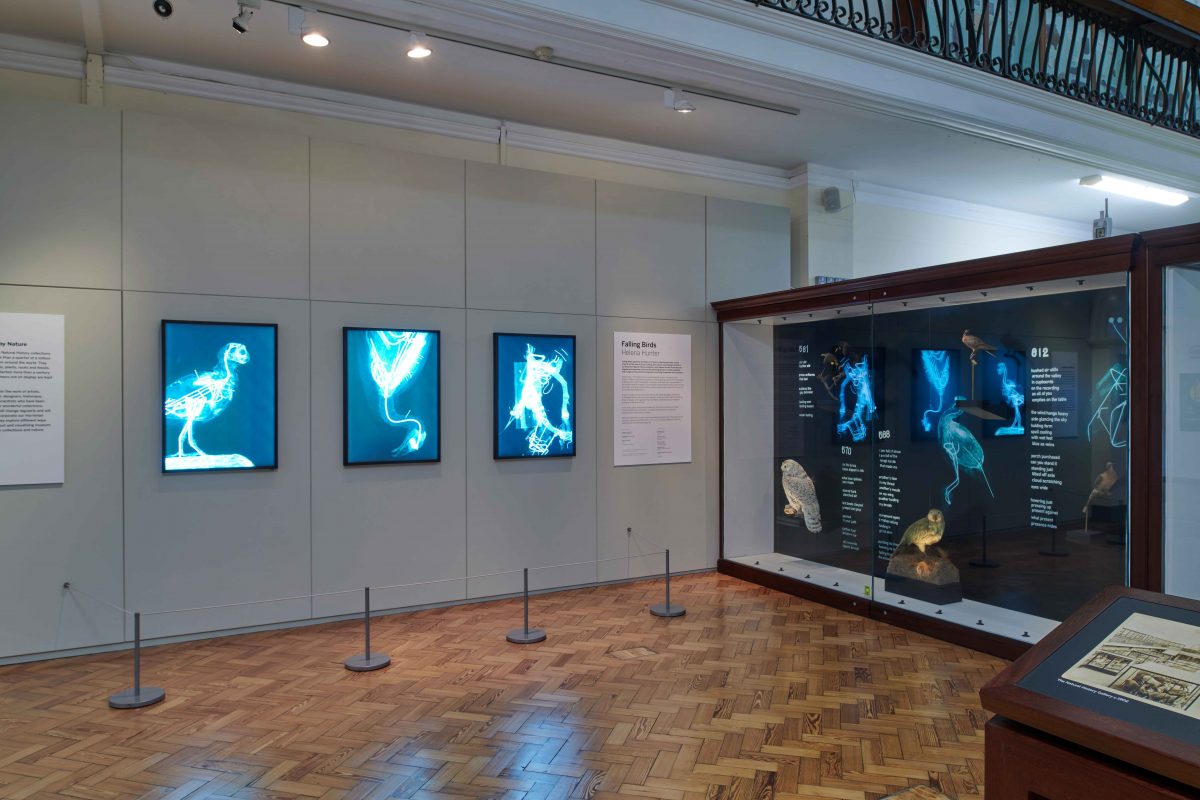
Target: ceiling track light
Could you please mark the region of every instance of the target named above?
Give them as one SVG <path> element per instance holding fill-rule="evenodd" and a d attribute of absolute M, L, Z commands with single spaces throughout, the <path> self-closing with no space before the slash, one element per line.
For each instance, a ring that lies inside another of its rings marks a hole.
<path fill-rule="evenodd" d="M 1108 175 L 1093 175 L 1079 179 L 1079 185 L 1109 193 L 1168 206 L 1178 206 L 1188 201 L 1189 196 L 1181 191 L 1124 178 Z"/>
<path fill-rule="evenodd" d="M 682 89 L 672 88 L 664 89 L 664 107 L 675 111 L 679 113 L 688 114 L 693 112 L 697 109 L 686 97 Z"/>
<path fill-rule="evenodd" d="M 310 21 L 309 14 L 316 16 L 316 12 L 301 8 L 288 6 L 288 14 L 289 32 L 293 35 L 300 36 L 302 41 L 306 44 L 313 47 L 325 47 L 330 43 L 329 39 L 319 28 L 316 24 Z"/>
<path fill-rule="evenodd" d="M 245 33 L 256 10 L 261 10 L 261 0 L 240 0 L 236 3 L 239 13 L 232 18 L 232 27 L 239 33 Z"/>
<path fill-rule="evenodd" d="M 424 33 L 419 31 L 413 30 L 410 34 L 406 52 L 407 56 L 414 59 L 422 59 L 431 55 L 432 51 L 429 47 Z"/>

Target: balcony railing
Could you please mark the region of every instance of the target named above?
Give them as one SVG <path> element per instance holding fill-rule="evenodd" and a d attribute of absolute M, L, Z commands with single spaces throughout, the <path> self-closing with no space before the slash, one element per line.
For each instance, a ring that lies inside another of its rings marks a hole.
<path fill-rule="evenodd" d="M 1200 138 L 1200 52 L 1149 32 L 1127 21 L 1068 0 L 746 0 L 756 4 L 943 58 L 1188 135 Z"/>

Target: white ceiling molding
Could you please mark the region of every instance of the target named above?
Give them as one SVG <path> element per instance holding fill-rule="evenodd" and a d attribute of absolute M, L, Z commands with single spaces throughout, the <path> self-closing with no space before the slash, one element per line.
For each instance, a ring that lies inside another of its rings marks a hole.
<path fill-rule="evenodd" d="M 788 172 L 789 185 L 792 189 L 807 186 L 815 186 L 824 187 L 835 186 L 849 188 L 854 182 L 854 176 L 852 172 L 811 163 L 802 165 Z"/>
<path fill-rule="evenodd" d="M 508 122 L 506 126 L 508 144 L 514 147 L 607 161 L 778 189 L 787 189 L 791 185 L 785 170 L 772 167 L 695 154 L 658 147 L 630 143 L 606 138 Z"/>
<path fill-rule="evenodd" d="M 321 6 L 398 22 L 419 18 L 431 29 L 439 28 L 524 46 L 554 40 L 574 60 L 651 75 L 697 87 L 793 106 L 819 102 L 915 121 L 1107 170 L 1116 169 L 1142 179 L 1200 191 L 1200 156 L 1194 139 L 1024 84 L 800 17 L 731 0 L 643 0 L 639 3 L 596 3 L 592 0 L 440 0 L 435 4 L 405 0 L 326 0 Z M 812 49 L 807 58 L 796 47 Z"/>
<path fill-rule="evenodd" d="M 515 147 L 600 160 L 784 190 L 789 186 L 785 171 L 776 168 L 540 127 L 507 123 L 500 120 L 393 101 L 365 95 L 144 58 L 111 57 L 104 72 L 107 84 L 154 90 L 367 123 L 498 144 L 502 127 L 507 129 L 507 144 Z"/>
<path fill-rule="evenodd" d="M 1065 219 L 1048 217 L 981 204 L 856 181 L 854 185 L 855 202 L 936 215 L 1056 235 L 1078 240 L 1092 238 L 1091 222 L 1078 222 Z"/>
<path fill-rule="evenodd" d="M 1027 231 L 1051 234 L 1074 240 L 1090 238 L 1092 234 L 1090 222 L 1079 222 L 1062 218 L 1049 217 L 935 195 L 920 193 L 856 179 L 852 172 L 815 164 L 805 164 L 788 172 L 790 185 L 796 188 L 808 186 L 822 188 L 833 186 L 851 190 L 854 204 L 867 204 L 1009 227 Z"/>
<path fill-rule="evenodd" d="M 85 73 L 84 62 L 87 53 L 82 48 L 3 34 L 0 34 L 0 68 L 10 69 L 75 79 L 82 79 Z"/>
<path fill-rule="evenodd" d="M 449 112 L 352 93 L 248 76 L 236 73 L 139 58 L 113 57 L 105 68 L 105 81 L 111 85 L 151 90 L 359 122 L 492 143 L 499 140 L 499 123 L 487 118 Z"/>

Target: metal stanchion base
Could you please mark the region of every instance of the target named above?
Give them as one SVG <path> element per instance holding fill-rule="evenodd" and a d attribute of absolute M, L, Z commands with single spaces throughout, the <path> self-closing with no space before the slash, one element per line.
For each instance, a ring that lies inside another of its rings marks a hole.
<path fill-rule="evenodd" d="M 968 562 L 970 566 L 976 567 L 993 568 L 1000 566 L 999 562 L 994 561 L 990 559 L 973 559 Z"/>
<path fill-rule="evenodd" d="M 684 607 L 677 605 L 656 604 L 649 608 L 650 613 L 655 616 L 671 618 L 685 615 L 686 611 Z"/>
<path fill-rule="evenodd" d="M 369 656 L 365 654 L 358 654 L 348 659 L 344 662 L 345 668 L 351 671 L 360 672 L 367 672 L 381 669 L 390 665 L 391 661 L 390 656 L 380 653 L 373 652 Z"/>
<path fill-rule="evenodd" d="M 506 636 L 506 640 L 511 643 L 520 644 L 529 644 L 538 643 L 546 640 L 547 636 L 544 630 L 533 628 L 527 630 L 523 628 L 510 630 Z"/>
<path fill-rule="evenodd" d="M 116 709 L 132 709 L 141 708 L 156 704 L 165 699 L 165 690 L 158 687 L 141 687 L 140 691 L 136 692 L 131 689 L 109 696 L 108 703 L 110 707 Z"/>

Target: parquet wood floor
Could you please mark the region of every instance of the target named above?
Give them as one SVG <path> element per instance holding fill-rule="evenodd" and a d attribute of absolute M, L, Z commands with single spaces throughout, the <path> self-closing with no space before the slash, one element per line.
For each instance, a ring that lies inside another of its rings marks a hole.
<path fill-rule="evenodd" d="M 647 614 L 646 606 L 661 599 L 661 583 L 649 581 L 534 597 L 532 621 L 549 632 L 548 642 L 532 646 L 507 645 L 503 632 L 520 624 L 519 602 L 503 601 L 379 618 L 373 624 L 373 640 L 394 659 L 387 670 L 362 674 L 344 671 L 341 661 L 361 649 L 359 624 L 342 623 L 151 648 L 143 656 L 145 683 L 166 687 L 167 701 L 145 710 L 108 710 L 106 696 L 129 685 L 130 656 L 124 652 L 0 668 L 0 798 L 261 798 L 474 797 L 521 798 L 633 797 L 690 800 L 873 800 L 921 783 L 960 800 L 983 796 L 983 722 L 977 690 L 1004 665 L 997 659 L 712 573 L 678 578 L 672 596 L 689 609 L 686 617 L 666 621 Z"/>

